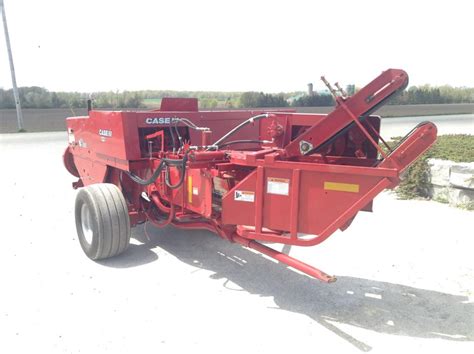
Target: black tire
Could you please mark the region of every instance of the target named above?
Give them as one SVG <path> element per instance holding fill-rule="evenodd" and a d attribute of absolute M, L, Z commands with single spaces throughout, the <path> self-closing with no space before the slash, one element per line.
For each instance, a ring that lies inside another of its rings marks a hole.
<path fill-rule="evenodd" d="M 130 239 L 130 222 L 127 205 L 122 193 L 116 185 L 104 183 L 87 186 L 87 187 L 80 189 L 76 197 L 75 208 L 75 213 L 76 227 L 80 243 L 83 250 L 88 257 L 93 260 L 98 260 L 112 257 L 120 254 L 128 247 Z"/>

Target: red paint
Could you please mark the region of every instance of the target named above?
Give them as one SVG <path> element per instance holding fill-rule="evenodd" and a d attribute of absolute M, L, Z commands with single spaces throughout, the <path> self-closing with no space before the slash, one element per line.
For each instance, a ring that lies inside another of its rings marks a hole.
<path fill-rule="evenodd" d="M 338 229 L 346 229 L 359 211 L 371 211 L 372 201 L 383 189 L 398 186 L 400 174 L 436 141 L 436 126 L 430 122 L 417 126 L 392 153 L 381 152 L 379 145 L 380 118 L 369 114 L 390 96 L 405 87 L 408 81 L 407 73 L 390 68 L 350 98 L 337 97 L 335 110 L 328 114 L 302 114 L 284 110 L 271 112 L 267 117 L 253 122 L 226 140 L 263 140 L 272 142 L 229 145 L 222 149 L 206 150 L 208 146 L 246 119 L 268 112 L 260 110 L 198 111 L 196 99 L 163 99 L 162 109 L 154 111 L 118 112 L 91 111 L 88 117 L 67 118 L 69 145 L 64 156 L 66 169 L 80 178 L 75 186 L 106 182 L 119 185 L 128 201 L 132 225 L 147 219 L 160 226 L 169 224 L 186 229 L 207 229 L 224 238 L 255 249 L 319 279 L 330 282 L 334 279 L 319 270 L 260 244 L 254 240 L 304 246 L 312 246 L 322 242 Z M 171 184 L 176 184 L 184 172 L 184 182 L 178 189 L 170 189 L 165 183 L 165 171 L 149 186 L 138 185 L 126 173 L 130 172 L 147 180 L 158 167 L 163 159 L 182 159 L 186 153 L 187 159 L 185 172 L 176 167 L 168 168 Z M 193 130 L 182 122 L 175 123 L 174 118 L 186 118 L 198 126 L 210 130 Z M 178 147 L 177 128 L 183 144 Z M 171 136 L 171 130 L 175 136 L 175 147 Z M 149 201 L 142 197 L 142 193 L 146 194 Z"/>

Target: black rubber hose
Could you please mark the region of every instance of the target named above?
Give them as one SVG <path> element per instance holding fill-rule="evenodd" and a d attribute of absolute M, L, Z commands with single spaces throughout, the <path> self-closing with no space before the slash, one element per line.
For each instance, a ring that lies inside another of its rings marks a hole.
<path fill-rule="evenodd" d="M 185 169 L 177 168 L 181 170 L 180 177 L 179 181 L 175 185 L 171 184 L 170 180 L 168 179 L 170 178 L 169 171 L 169 166 L 165 171 L 165 182 L 167 186 L 171 189 L 176 189 L 180 187 L 184 182 L 184 178 L 185 174 L 184 170 Z"/>
<path fill-rule="evenodd" d="M 163 158 L 162 161 L 166 161 L 164 162 L 168 165 L 176 165 L 178 166 L 183 164 L 184 157 L 183 159 L 173 159 Z M 185 155 L 186 161 L 187 163 L 187 155 Z"/>
<path fill-rule="evenodd" d="M 141 185 L 148 185 L 154 183 L 158 177 L 161 173 L 166 164 L 165 160 L 161 160 L 160 164 L 149 179 L 145 180 L 136 175 L 131 172 L 127 171 L 124 171 L 133 181 Z"/>
<path fill-rule="evenodd" d="M 179 132 L 178 128 L 177 124 L 178 125 L 179 120 L 176 120 L 174 124 L 174 129 L 178 138 L 178 142 L 179 146 L 178 149 L 181 149 L 183 145 L 182 138 Z"/>
<path fill-rule="evenodd" d="M 169 131 L 172 141 L 172 148 L 175 149 L 176 147 L 175 137 L 174 136 L 172 127 L 170 125 L 169 130 Z"/>
<path fill-rule="evenodd" d="M 270 117 L 268 113 L 263 113 L 265 114 L 260 114 L 252 117 L 246 120 L 235 127 L 215 142 L 212 146 L 216 146 L 218 147 L 222 145 L 221 143 L 225 140 L 230 136 L 234 134 L 238 131 L 240 130 L 248 124 L 261 119 Z"/>
<path fill-rule="evenodd" d="M 169 170 L 169 166 L 166 168 L 165 173 L 165 182 L 168 187 L 172 189 L 175 189 L 180 188 L 184 181 L 184 177 L 186 174 L 186 163 L 188 160 L 188 155 L 186 154 L 181 161 L 182 161 L 181 166 L 178 165 L 177 168 L 181 170 L 178 183 L 174 184 L 171 184 Z"/>
<path fill-rule="evenodd" d="M 155 170 L 150 178 L 146 180 L 143 179 L 129 171 L 124 171 L 133 181 L 141 185 L 148 185 L 154 183 L 165 167 L 169 165 L 180 166 L 184 169 L 186 165 L 187 159 L 187 155 L 185 155 L 183 159 L 171 159 L 163 158 L 160 163 L 157 169 Z"/>
<path fill-rule="evenodd" d="M 189 119 L 185 118 L 178 118 L 177 120 L 183 123 L 189 127 L 196 130 L 205 130 L 209 128 L 207 128 L 199 127 L 191 121 Z"/>
<path fill-rule="evenodd" d="M 169 170 L 169 166 L 166 168 L 165 173 L 165 182 L 167 186 L 171 189 L 176 189 L 180 187 L 184 183 L 186 164 L 188 157 L 187 153 L 183 158 L 182 160 L 182 164 L 181 166 L 177 166 L 177 168 L 181 170 L 180 174 L 180 178 L 178 182 L 174 185 L 170 183 L 169 177 L 170 179 Z"/>

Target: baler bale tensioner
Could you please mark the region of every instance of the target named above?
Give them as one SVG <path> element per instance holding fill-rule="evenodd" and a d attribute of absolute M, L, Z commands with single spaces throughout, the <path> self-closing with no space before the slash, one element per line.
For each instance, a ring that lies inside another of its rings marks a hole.
<path fill-rule="evenodd" d="M 330 114 L 307 114 L 281 110 L 255 110 L 199 111 L 197 99 L 163 98 L 160 110 L 146 111 L 90 111 L 88 116 L 67 118 L 69 144 L 63 156 L 65 166 L 70 173 L 79 178 L 72 186 L 79 189 L 75 205 L 76 226 L 81 246 L 88 257 L 95 260 L 116 256 L 126 249 L 130 241 L 131 227 L 148 221 L 159 227 L 170 225 L 184 229 L 207 229 L 228 240 L 256 250 L 323 281 L 331 282 L 336 279 L 309 265 L 258 242 L 306 246 L 318 245 L 338 229 L 345 230 L 359 211 L 372 211 L 373 198 L 387 188 L 393 188 L 399 184 L 401 174 L 436 141 L 437 127 L 431 122 L 421 123 L 408 133 L 395 148 L 390 148 L 379 135 L 381 118 L 371 113 L 408 85 L 408 76 L 403 70 L 389 69 L 350 97 L 337 85 L 335 90 L 322 78 L 335 97 L 336 105 Z"/>

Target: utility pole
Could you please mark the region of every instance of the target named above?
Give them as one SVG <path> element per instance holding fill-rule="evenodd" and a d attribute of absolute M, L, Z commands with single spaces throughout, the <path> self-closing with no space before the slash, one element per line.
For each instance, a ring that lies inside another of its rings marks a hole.
<path fill-rule="evenodd" d="M 18 127 L 19 131 L 24 131 L 23 124 L 23 118 L 20 101 L 16 80 L 13 59 L 10 42 L 6 17 L 4 5 L 4 0 L 0 0 L 0 5 L 2 14 L 3 24 L 4 28 L 5 38 L 9 60 L 12 82 L 13 91 L 17 114 Z"/>

